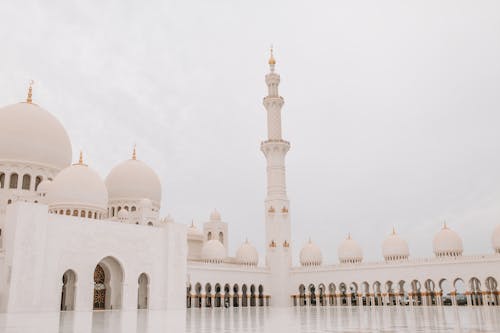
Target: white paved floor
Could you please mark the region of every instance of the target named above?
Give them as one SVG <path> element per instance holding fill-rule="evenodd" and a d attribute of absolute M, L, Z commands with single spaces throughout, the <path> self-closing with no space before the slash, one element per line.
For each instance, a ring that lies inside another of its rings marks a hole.
<path fill-rule="evenodd" d="M 204 333 L 225 332 L 285 332 L 289 333 L 302 332 L 428 332 L 500 332 L 500 307 L 431 307 L 399 308 L 395 307 L 373 308 L 337 308 L 333 307 L 311 308 L 300 308 L 279 309 L 265 308 L 213 309 L 190 309 L 185 313 L 181 311 L 132 311 L 128 312 L 116 311 L 48 313 L 38 314 L 0 314 L 0 332 L 17 333 L 64 332 L 82 333 L 121 332 L 125 333 L 190 332 Z"/>

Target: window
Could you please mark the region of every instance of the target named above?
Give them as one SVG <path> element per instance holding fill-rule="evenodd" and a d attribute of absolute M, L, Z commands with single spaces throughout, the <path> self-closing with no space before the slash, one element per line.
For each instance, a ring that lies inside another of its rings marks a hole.
<path fill-rule="evenodd" d="M 30 189 L 31 177 L 30 175 L 26 174 L 24 176 L 23 174 L 22 185 L 22 189 L 24 190 L 28 190 Z"/>
<path fill-rule="evenodd" d="M 4 188 L 5 178 L 5 173 L 1 173 L 0 176 L 0 188 Z"/>
<path fill-rule="evenodd" d="M 67 210 L 66 211 L 66 215 L 71 215 L 71 211 L 69 209 Z"/>
<path fill-rule="evenodd" d="M 73 216 L 78 216 L 78 211 L 76 210 L 73 211 Z"/>
<path fill-rule="evenodd" d="M 41 176 L 37 176 L 35 180 L 35 192 L 38 188 L 38 187 L 42 180 L 42 177 Z"/>
<path fill-rule="evenodd" d="M 10 181 L 9 188 L 13 189 L 17 188 L 18 182 L 18 174 L 16 173 L 12 173 L 10 176 Z"/>
<path fill-rule="evenodd" d="M 131 212 L 135 212 L 136 211 L 136 207 L 134 206 L 131 207 Z"/>
<path fill-rule="evenodd" d="M 153 224 L 150 220 L 150 223 L 149 221 L 147 225 L 149 226 L 153 226 Z"/>
<path fill-rule="evenodd" d="M 80 214 L 81 217 L 85 217 L 85 211 L 82 210 Z"/>
<path fill-rule="evenodd" d="M 208 232 L 207 237 L 207 241 L 212 239 L 212 233 L 210 232 Z"/>

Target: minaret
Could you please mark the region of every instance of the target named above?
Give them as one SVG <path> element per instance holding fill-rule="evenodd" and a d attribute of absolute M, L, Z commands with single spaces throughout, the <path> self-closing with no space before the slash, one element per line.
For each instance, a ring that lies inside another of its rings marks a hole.
<path fill-rule="evenodd" d="M 281 120 L 281 110 L 285 100 L 278 94 L 278 88 L 280 81 L 280 76 L 275 71 L 276 62 L 272 47 L 269 61 L 270 71 L 265 78 L 268 89 L 268 95 L 264 97 L 263 104 L 267 113 L 268 140 L 261 142 L 261 150 L 267 159 L 267 194 L 265 202 L 266 244 L 266 265 L 271 269 L 271 278 L 272 306 L 288 306 L 290 298 L 287 288 L 287 283 L 291 261 L 290 238 L 291 234 L 289 210 L 289 202 L 286 191 L 285 157 L 290 148 L 290 143 L 282 139 Z"/>

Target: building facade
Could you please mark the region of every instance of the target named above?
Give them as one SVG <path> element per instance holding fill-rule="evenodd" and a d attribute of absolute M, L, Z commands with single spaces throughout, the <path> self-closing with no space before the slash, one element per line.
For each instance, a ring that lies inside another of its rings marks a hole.
<path fill-rule="evenodd" d="M 279 94 L 280 75 L 275 71 L 276 62 L 271 51 L 269 73 L 265 76 L 268 92 L 263 102 L 267 115 L 267 139 L 259 146 L 267 162 L 267 193 L 263 207 L 266 249 L 262 261 L 256 248 L 247 239 L 232 257 L 228 252 L 228 224 L 215 209 L 202 227 L 177 223 L 169 216 L 160 217 L 162 195 L 160 179 L 154 170 L 138 158 L 134 147 L 131 158 L 116 165 L 104 179 L 84 162 L 82 152 L 78 161 L 72 164 L 71 142 L 63 126 L 48 112 L 33 102 L 31 85 L 26 101 L 0 108 L 0 248 L 0 312 L 124 309 L 163 309 L 213 307 L 294 306 L 349 306 L 498 305 L 499 295 L 497 281 L 500 276 L 500 225 L 492 233 L 492 253 L 476 256 L 463 255 L 462 238 L 445 224 L 437 233 L 433 241 L 434 258 L 411 259 L 407 242 L 393 230 L 383 242 L 383 261 L 364 263 L 362 249 L 350 235 L 338 246 L 339 264 L 323 265 L 322 250 L 309 239 L 301 249 L 298 267 L 292 264 L 291 209 L 287 194 L 285 159 L 291 144 L 283 138 L 281 118 L 284 100 Z"/>

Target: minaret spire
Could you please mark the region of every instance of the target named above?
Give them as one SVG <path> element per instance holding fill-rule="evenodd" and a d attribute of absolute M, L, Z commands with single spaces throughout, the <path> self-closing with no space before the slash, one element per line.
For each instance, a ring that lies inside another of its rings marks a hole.
<path fill-rule="evenodd" d="M 132 156 L 132 159 L 135 160 L 137 159 L 136 152 L 136 145 L 134 144 Z"/>

